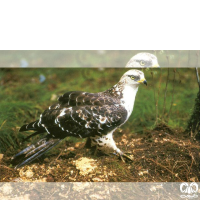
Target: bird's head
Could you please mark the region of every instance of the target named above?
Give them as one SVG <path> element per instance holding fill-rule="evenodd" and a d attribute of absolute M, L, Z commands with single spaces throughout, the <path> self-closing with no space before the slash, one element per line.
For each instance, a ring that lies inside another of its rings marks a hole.
<path fill-rule="evenodd" d="M 157 57 L 155 55 L 148 53 L 139 53 L 137 54 L 130 59 L 126 66 L 126 68 L 158 68 L 160 67 L 158 63 Z"/>
<path fill-rule="evenodd" d="M 147 82 L 144 76 L 144 73 L 142 71 L 136 70 L 130 70 L 128 71 L 121 77 L 120 82 L 122 82 L 128 85 L 133 85 L 137 86 L 141 83 L 145 83 L 143 84 L 147 85 Z"/>

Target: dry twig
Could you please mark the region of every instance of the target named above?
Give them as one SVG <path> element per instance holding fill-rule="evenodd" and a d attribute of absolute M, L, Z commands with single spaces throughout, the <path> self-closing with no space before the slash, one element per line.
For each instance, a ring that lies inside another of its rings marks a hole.
<path fill-rule="evenodd" d="M 150 158 L 145 158 L 146 160 L 154 162 L 155 164 L 160 166 L 165 169 L 169 172 L 175 176 L 176 174 L 166 167 L 159 163 Z M 177 176 L 176 176 L 181 182 L 185 182 Z"/>

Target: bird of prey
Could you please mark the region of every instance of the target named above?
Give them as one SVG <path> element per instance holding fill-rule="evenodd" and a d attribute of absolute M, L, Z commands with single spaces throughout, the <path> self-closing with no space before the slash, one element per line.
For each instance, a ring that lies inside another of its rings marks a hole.
<path fill-rule="evenodd" d="M 158 68 L 160 67 L 158 63 L 157 57 L 155 55 L 148 53 L 138 53 L 129 60 L 125 67 L 128 68 L 152 68 L 150 67 L 154 68 Z"/>
<path fill-rule="evenodd" d="M 116 145 L 113 139 L 113 132 L 127 121 L 132 113 L 136 95 L 140 83 L 143 83 L 147 85 L 143 72 L 138 70 L 129 70 L 123 75 L 118 83 L 106 91 L 97 93 L 92 93 L 77 91 L 70 91 L 59 97 L 57 103 L 51 106 L 41 114 L 39 119 L 31 123 L 22 126 L 19 131 L 27 131 L 31 130 L 35 132 L 27 138 L 33 137 L 32 136 L 46 132 L 48 133 L 45 137 L 34 144 L 32 144 L 14 156 L 12 161 L 15 163 L 21 162 L 14 168 L 19 168 L 31 162 L 49 150 L 60 142 L 65 138 L 69 136 L 84 138 L 88 138 L 91 147 L 95 146 L 97 151 L 99 150 L 107 154 L 114 153 L 120 156 L 123 161 L 123 157 L 129 157 L 121 151 Z"/>

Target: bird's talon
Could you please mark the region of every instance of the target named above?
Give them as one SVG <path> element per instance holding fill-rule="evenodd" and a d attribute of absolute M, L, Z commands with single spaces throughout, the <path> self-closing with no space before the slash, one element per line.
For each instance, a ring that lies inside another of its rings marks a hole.
<path fill-rule="evenodd" d="M 121 160 L 123 160 L 121 161 L 125 163 L 125 161 L 123 157 L 123 155 L 119 155 Z"/>
<path fill-rule="evenodd" d="M 123 162 L 125 163 L 124 157 L 125 158 L 130 161 L 134 161 L 132 160 L 134 159 L 129 156 L 125 154 L 118 154 L 120 158 L 122 161 Z"/>
<path fill-rule="evenodd" d="M 121 155 L 131 161 L 134 161 L 132 160 L 134 159 L 129 156 L 125 154 Z"/>

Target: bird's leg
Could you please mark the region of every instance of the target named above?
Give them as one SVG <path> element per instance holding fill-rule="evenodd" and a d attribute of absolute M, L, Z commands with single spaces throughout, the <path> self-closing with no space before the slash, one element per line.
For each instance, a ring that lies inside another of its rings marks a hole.
<path fill-rule="evenodd" d="M 133 161 L 133 159 L 129 156 L 125 154 L 121 155 L 131 161 Z"/>
<path fill-rule="evenodd" d="M 132 161 L 134 160 L 129 156 L 124 153 L 118 148 L 115 150 L 117 154 L 123 162 L 125 162 L 124 158 L 122 157 L 124 157 L 129 160 Z"/>
<path fill-rule="evenodd" d="M 122 155 L 120 153 L 119 156 L 123 163 L 124 162 L 125 164 L 125 161 Z"/>
<path fill-rule="evenodd" d="M 90 146 L 91 146 L 95 147 L 94 155 L 96 155 L 98 151 L 99 150 L 106 155 L 113 154 L 119 156 L 122 161 L 125 162 L 124 158 L 125 158 L 132 161 L 133 159 L 124 153 L 118 148 L 117 147 L 114 140 L 113 141 L 112 132 L 108 134 L 107 135 L 98 137 L 94 137 L 90 139 Z"/>

